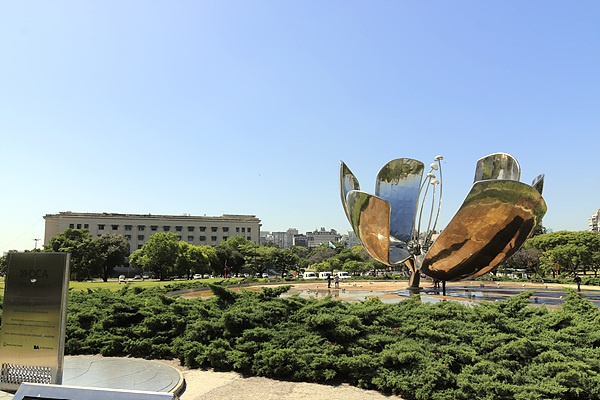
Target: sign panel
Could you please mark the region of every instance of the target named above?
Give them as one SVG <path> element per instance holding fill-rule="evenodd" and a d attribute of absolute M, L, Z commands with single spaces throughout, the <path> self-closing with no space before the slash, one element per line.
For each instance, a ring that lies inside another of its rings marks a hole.
<path fill-rule="evenodd" d="M 157 392 L 130 390 L 80 387 L 74 386 L 68 386 L 44 385 L 24 383 L 15 394 L 13 400 L 79 400 L 83 399 L 88 400 L 104 400 L 108 399 L 117 400 L 178 400 L 178 396 L 172 393 Z"/>
<path fill-rule="evenodd" d="M 69 278 L 69 253 L 53 253 L 33 252 L 31 253 L 9 253 L 7 258 L 2 325 L 0 333 L 0 390 L 16 391 L 22 382 L 50 384 L 62 384 L 67 301 Z"/>

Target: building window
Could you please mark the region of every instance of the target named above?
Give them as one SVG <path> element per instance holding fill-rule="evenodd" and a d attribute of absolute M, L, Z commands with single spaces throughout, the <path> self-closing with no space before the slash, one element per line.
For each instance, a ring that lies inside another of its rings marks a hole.
<path fill-rule="evenodd" d="M 89 224 L 84 224 L 84 229 L 89 229 Z"/>
<path fill-rule="evenodd" d="M 193 241 L 194 239 L 194 237 L 190 235 L 187 237 L 188 242 L 189 241 Z"/>
<path fill-rule="evenodd" d="M 170 231 L 170 226 L 163 226 L 163 231 L 166 232 Z"/>
<path fill-rule="evenodd" d="M 144 240 L 144 235 L 139 235 L 137 236 L 138 240 Z"/>
<path fill-rule="evenodd" d="M 223 232 L 229 232 L 229 227 L 223 227 L 222 230 L 223 228 Z"/>
<path fill-rule="evenodd" d="M 211 241 L 216 242 L 217 240 L 217 236 L 211 236 Z"/>
<path fill-rule="evenodd" d="M 207 227 L 202 226 L 200 227 L 199 228 L 201 232 L 205 232 L 206 228 Z"/>
<path fill-rule="evenodd" d="M 115 231 L 113 230 L 118 230 L 119 226 L 120 225 L 111 225 L 112 230 Z"/>
<path fill-rule="evenodd" d="M 103 230 L 105 229 L 105 225 L 103 224 L 99 224 L 98 226 L 98 230 Z"/>
<path fill-rule="evenodd" d="M 152 225 L 151 228 L 152 231 L 157 231 L 158 226 L 154 225 Z"/>
<path fill-rule="evenodd" d="M 245 232 L 245 228 L 243 226 L 242 228 L 242 232 Z"/>
<path fill-rule="evenodd" d="M 74 229 L 74 224 L 69 224 L 69 228 L 72 229 Z"/>
<path fill-rule="evenodd" d="M 131 231 L 132 229 L 132 225 L 125 225 L 125 231 Z"/>
<path fill-rule="evenodd" d="M 238 227 L 236 227 L 236 232 L 240 232 L 240 228 Z"/>
<path fill-rule="evenodd" d="M 137 227 L 138 231 L 144 231 L 145 229 L 145 225 L 138 225 Z"/>
<path fill-rule="evenodd" d="M 216 227 L 211 227 L 211 231 L 213 232 L 217 232 L 218 228 Z"/>
<path fill-rule="evenodd" d="M 248 234 L 249 233 L 251 232 L 251 228 L 249 226 L 247 229 Z"/>
<path fill-rule="evenodd" d="M 131 235 L 128 234 L 123 236 L 126 238 L 124 239 L 131 240 Z"/>
<path fill-rule="evenodd" d="M 251 237 L 249 236 L 248 235 L 246 239 L 248 240 L 251 240 Z"/>
<path fill-rule="evenodd" d="M 81 224 L 77 224 L 77 229 L 81 229 Z"/>
<path fill-rule="evenodd" d="M 183 236 L 179 235 L 177 237 L 180 242 L 182 238 L 182 237 Z"/>
<path fill-rule="evenodd" d="M 141 249 L 143 245 L 142 244 L 138 244 L 137 247 L 137 249 Z"/>
<path fill-rule="evenodd" d="M 201 241 L 206 241 L 206 237 L 204 236 L 200 236 L 199 239 Z"/>
<path fill-rule="evenodd" d="M 223 236 L 223 240 L 227 240 L 228 238 L 228 236 Z"/>
<path fill-rule="evenodd" d="M 188 231 L 189 232 L 193 232 L 194 230 L 194 226 L 189 226 L 187 227 Z"/>
<path fill-rule="evenodd" d="M 180 232 L 181 230 L 182 232 L 182 226 L 176 226 L 176 231 Z"/>

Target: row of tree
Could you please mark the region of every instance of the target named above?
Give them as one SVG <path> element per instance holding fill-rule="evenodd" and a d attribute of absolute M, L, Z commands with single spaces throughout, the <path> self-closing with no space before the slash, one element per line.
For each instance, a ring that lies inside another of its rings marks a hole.
<path fill-rule="evenodd" d="M 206 274 L 216 276 L 232 276 L 245 273 L 252 274 L 274 273 L 282 277 L 300 273 L 309 267 L 317 272 L 339 270 L 355 274 L 379 270 L 386 270 L 386 266 L 370 257 L 361 245 L 347 248 L 337 242 L 334 247 L 326 245 L 313 249 L 295 246 L 283 250 L 272 243 L 256 244 L 242 237 L 232 237 L 215 246 L 196 246 L 180 240 L 176 234 L 167 232 L 153 234 L 142 247 L 129 255 L 129 243 L 123 236 L 108 233 L 94 238 L 85 230 L 68 229 L 53 237 L 42 251 L 71 252 L 71 268 L 73 279 L 84 279 L 100 277 L 105 281 L 114 274 L 114 268 L 127 264 L 139 271 L 149 273 L 161 279 L 176 275 Z M 535 277 L 561 276 L 565 277 L 592 271 L 596 277 L 600 266 L 600 235 L 586 231 L 561 231 L 552 233 L 540 234 L 528 239 L 522 248 L 497 269 L 520 269 Z M 0 273 L 6 269 L 6 255 L 0 258 Z"/>
<path fill-rule="evenodd" d="M 527 240 L 521 249 L 504 263 L 500 268 L 524 269 L 531 275 L 538 277 L 568 277 L 579 273 L 586 274 L 592 270 L 596 278 L 600 267 L 600 235 L 590 231 L 560 231 L 534 236 Z"/>

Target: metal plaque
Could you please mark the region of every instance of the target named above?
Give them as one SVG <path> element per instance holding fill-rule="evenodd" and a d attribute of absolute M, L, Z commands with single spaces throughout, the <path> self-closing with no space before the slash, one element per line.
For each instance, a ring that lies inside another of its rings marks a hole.
<path fill-rule="evenodd" d="M 9 253 L 7 259 L 7 272 L 5 280 L 4 302 L 0 338 L 0 390 L 16 391 L 22 382 L 49 384 L 62 384 L 67 301 L 69 278 L 69 253 L 54 253 L 32 252 L 30 253 Z"/>
<path fill-rule="evenodd" d="M 104 400 L 108 399 L 119 400 L 177 400 L 178 396 L 172 393 L 131 390 L 69 386 L 45 385 L 24 383 L 15 394 L 13 400 Z"/>

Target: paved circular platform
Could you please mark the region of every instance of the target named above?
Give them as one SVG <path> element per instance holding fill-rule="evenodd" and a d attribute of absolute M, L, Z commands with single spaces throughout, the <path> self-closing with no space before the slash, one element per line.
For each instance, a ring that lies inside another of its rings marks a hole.
<path fill-rule="evenodd" d="M 65 356 L 63 379 L 63 385 L 103 388 L 136 390 L 173 393 L 178 394 L 184 386 L 183 377 L 179 370 L 161 362 L 132 358 L 120 358 L 93 356 Z M 5 392 L 0 392 L 0 400 L 12 399 L 13 395 Z"/>

